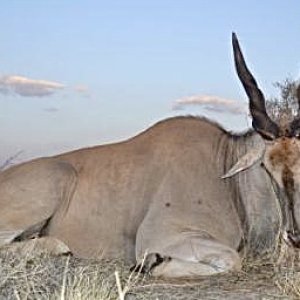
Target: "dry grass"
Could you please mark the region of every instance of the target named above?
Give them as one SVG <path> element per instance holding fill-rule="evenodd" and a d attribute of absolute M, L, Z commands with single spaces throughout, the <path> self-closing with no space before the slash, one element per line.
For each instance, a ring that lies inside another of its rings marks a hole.
<path fill-rule="evenodd" d="M 115 291 L 113 273 L 117 264 L 110 262 L 107 264 L 103 263 L 99 266 L 96 262 L 90 261 L 88 262 L 67 257 L 62 257 L 40 256 L 15 257 L 13 252 L 7 252 L 1 254 L 0 285 L 0 299 L 117 299 L 117 295 Z"/>
<path fill-rule="evenodd" d="M 245 261 L 243 270 L 239 273 L 213 276 L 196 280 L 180 280 L 164 281 L 129 273 L 129 267 L 119 260 L 111 261 L 95 261 L 79 259 L 72 257 L 55 257 L 30 254 L 25 257 L 16 256 L 14 252 L 7 250 L 0 251 L 0 299 L 59 299 L 63 300 L 102 299 L 154 299 L 276 299 L 300 299 L 300 269 L 298 265 L 298 253 L 288 252 L 286 247 L 279 255 L 262 257 L 252 260 Z"/>

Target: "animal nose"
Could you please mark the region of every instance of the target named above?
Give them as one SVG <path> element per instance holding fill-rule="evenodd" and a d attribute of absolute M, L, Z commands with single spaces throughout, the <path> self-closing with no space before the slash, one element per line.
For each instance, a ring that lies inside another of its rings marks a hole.
<path fill-rule="evenodd" d="M 284 240 L 288 245 L 299 249 L 300 247 L 300 234 L 297 230 L 297 232 L 293 232 L 289 230 L 288 230 L 284 233 L 283 238 Z"/>

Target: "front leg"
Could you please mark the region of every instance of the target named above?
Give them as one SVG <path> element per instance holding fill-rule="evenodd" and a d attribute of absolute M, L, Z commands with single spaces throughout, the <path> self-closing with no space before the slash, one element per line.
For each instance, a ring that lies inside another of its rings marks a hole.
<path fill-rule="evenodd" d="M 184 236 L 173 237 L 172 242 L 165 245 L 161 244 L 161 250 L 158 245 L 147 251 L 148 253 L 143 259 L 141 258 L 138 265 L 135 270 L 150 274 L 155 277 L 172 278 L 177 278 L 182 277 L 193 278 L 201 276 L 205 276 L 232 271 L 238 271 L 241 267 L 241 263 L 239 255 L 235 250 L 211 238 L 204 238 L 193 233 L 188 237 L 186 232 Z"/>

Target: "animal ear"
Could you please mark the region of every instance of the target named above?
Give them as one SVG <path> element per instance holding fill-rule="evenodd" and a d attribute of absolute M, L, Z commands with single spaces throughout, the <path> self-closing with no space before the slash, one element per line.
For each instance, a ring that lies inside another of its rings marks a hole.
<path fill-rule="evenodd" d="M 238 76 L 242 84 L 249 99 L 249 103 L 250 111 L 252 118 L 252 125 L 255 131 L 259 133 L 264 139 L 274 139 L 279 136 L 279 128 L 277 124 L 271 120 L 266 111 L 265 99 L 263 94 L 257 84 L 255 79 L 249 70 L 247 66 L 238 41 L 237 37 L 234 32 L 232 35 L 232 42 L 234 58 L 235 66 Z"/>
<path fill-rule="evenodd" d="M 223 179 L 231 177 L 239 173 L 240 172 L 245 170 L 251 167 L 257 162 L 262 159 L 263 156 L 265 152 L 265 147 L 262 147 L 258 148 L 254 148 L 248 152 L 238 160 L 236 164 L 224 175 L 221 178 Z"/>

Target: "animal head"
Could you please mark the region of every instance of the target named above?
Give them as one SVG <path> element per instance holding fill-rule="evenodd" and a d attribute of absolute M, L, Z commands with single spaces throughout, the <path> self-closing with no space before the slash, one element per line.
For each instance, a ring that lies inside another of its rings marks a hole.
<path fill-rule="evenodd" d="M 283 218 L 284 236 L 286 241 L 296 247 L 300 248 L 300 118 L 298 117 L 291 121 L 278 124 L 271 119 L 267 114 L 264 95 L 258 86 L 255 79 L 249 70 L 246 64 L 238 42 L 237 36 L 233 32 L 232 39 L 233 51 L 236 71 L 249 99 L 249 106 L 252 119 L 252 127 L 263 139 L 265 143 L 259 148 L 255 148 L 251 150 L 234 165 L 222 178 L 230 177 L 252 166 L 259 161 L 277 185 L 279 193 Z M 300 106 L 300 84 L 297 90 L 298 101 Z"/>

